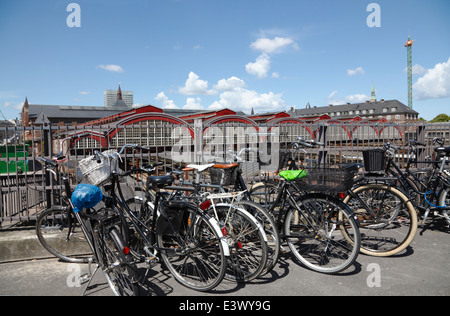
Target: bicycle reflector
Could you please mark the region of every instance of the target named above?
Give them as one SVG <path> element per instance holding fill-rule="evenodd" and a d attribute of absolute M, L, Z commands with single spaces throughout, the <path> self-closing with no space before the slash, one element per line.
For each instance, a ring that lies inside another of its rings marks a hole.
<path fill-rule="evenodd" d="M 210 200 L 209 199 L 200 204 L 201 211 L 202 210 L 207 210 L 212 204 Z"/>
<path fill-rule="evenodd" d="M 129 247 L 124 247 L 122 251 L 123 251 L 123 254 L 127 255 L 131 252 L 130 251 Z"/>

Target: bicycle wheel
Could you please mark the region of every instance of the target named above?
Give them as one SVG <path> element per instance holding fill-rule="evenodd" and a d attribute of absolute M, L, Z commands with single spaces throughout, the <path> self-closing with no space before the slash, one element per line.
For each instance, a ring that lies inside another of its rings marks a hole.
<path fill-rule="evenodd" d="M 74 263 L 87 263 L 89 258 L 81 256 L 89 255 L 92 256 L 92 252 L 80 226 L 73 214 L 70 207 L 54 206 L 42 212 L 37 219 L 36 228 L 36 233 L 39 240 L 43 247 L 53 255 L 64 261 Z"/>
<path fill-rule="evenodd" d="M 267 210 L 257 203 L 245 200 L 242 200 L 236 203 L 237 207 L 245 209 L 247 211 L 257 219 L 263 227 L 266 234 L 268 249 L 268 256 L 266 266 L 261 275 L 267 274 L 269 272 L 273 269 L 279 257 L 280 251 L 280 238 L 279 234 L 278 227 L 274 219 Z"/>
<path fill-rule="evenodd" d="M 96 243 L 101 254 L 103 262 L 103 271 L 105 274 L 107 281 L 113 292 L 117 296 L 140 296 L 139 275 L 137 267 L 133 260 L 132 256 L 129 254 L 129 250 L 120 232 L 114 227 L 103 227 L 103 233 L 100 235 L 101 226 L 97 223 L 94 227 L 94 231 L 100 232 L 94 235 L 96 239 Z"/>
<path fill-rule="evenodd" d="M 334 274 L 343 271 L 353 264 L 359 254 L 360 242 L 360 235 L 357 222 L 353 216 L 351 210 L 341 201 L 329 195 L 318 193 L 314 193 L 299 197 L 296 202 L 298 209 L 291 205 L 286 214 L 285 219 L 285 232 L 289 247 L 295 256 L 303 265 L 312 270 L 323 273 L 330 274 Z M 342 232 L 345 231 L 347 235 L 352 237 L 350 242 Z"/>
<path fill-rule="evenodd" d="M 252 201 L 258 204 L 267 209 L 270 209 L 271 205 L 275 202 L 279 192 L 279 188 L 278 184 L 271 182 L 260 182 L 253 185 L 249 191 Z"/>
<path fill-rule="evenodd" d="M 450 186 L 446 186 L 440 191 L 439 198 L 439 206 L 444 207 L 450 207 Z M 441 214 L 444 218 L 446 220 L 448 229 L 450 230 L 450 211 L 447 209 L 441 209 Z"/>
<path fill-rule="evenodd" d="M 351 191 L 358 197 L 348 194 L 344 199 L 344 203 L 346 203 L 352 208 L 360 223 L 361 239 L 361 252 L 365 254 L 376 256 L 392 256 L 404 250 L 411 243 L 415 236 L 417 229 L 418 222 L 416 210 L 406 195 L 399 190 L 393 187 L 379 183 L 372 183 L 359 186 Z"/>
<path fill-rule="evenodd" d="M 227 272 L 225 276 L 228 279 L 239 282 L 248 282 L 254 279 L 260 275 L 266 267 L 268 252 L 267 240 L 266 235 L 262 226 L 250 213 L 243 209 L 233 205 L 220 203 L 222 204 L 216 204 L 214 210 L 217 214 L 219 223 L 225 227 L 227 231 L 226 237 L 230 250 L 230 255 Z"/>
<path fill-rule="evenodd" d="M 199 291 L 208 291 L 216 287 L 223 279 L 226 271 L 227 263 L 226 255 L 229 255 L 228 247 L 222 239 L 222 234 L 216 221 L 205 214 L 198 213 L 194 207 L 180 208 L 178 216 L 181 218 L 178 225 L 169 225 L 163 220 L 157 222 L 157 244 L 160 249 L 160 255 L 168 269 L 179 283 L 189 288 Z"/>

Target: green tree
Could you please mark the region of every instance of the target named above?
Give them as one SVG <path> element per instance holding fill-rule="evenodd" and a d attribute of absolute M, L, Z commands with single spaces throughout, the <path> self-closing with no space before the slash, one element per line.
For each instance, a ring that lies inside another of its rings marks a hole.
<path fill-rule="evenodd" d="M 440 114 L 438 115 L 430 121 L 431 123 L 440 122 L 450 122 L 450 116 L 446 114 Z"/>

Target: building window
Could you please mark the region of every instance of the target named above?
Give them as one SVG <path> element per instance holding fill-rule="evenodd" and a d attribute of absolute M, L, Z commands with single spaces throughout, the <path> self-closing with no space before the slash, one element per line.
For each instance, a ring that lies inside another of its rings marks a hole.
<path fill-rule="evenodd" d="M 371 114 L 375 113 L 374 112 L 374 109 L 370 109 L 369 112 Z"/>
<path fill-rule="evenodd" d="M 397 107 L 396 109 L 396 107 L 392 107 L 391 110 L 391 112 L 396 112 Z"/>
<path fill-rule="evenodd" d="M 395 115 L 395 119 L 398 119 L 396 120 L 400 119 L 400 115 Z"/>
<path fill-rule="evenodd" d="M 387 112 L 388 110 L 388 108 L 383 108 L 383 112 Z"/>
<path fill-rule="evenodd" d="M 387 115 L 386 118 L 387 120 L 391 120 L 391 115 Z"/>

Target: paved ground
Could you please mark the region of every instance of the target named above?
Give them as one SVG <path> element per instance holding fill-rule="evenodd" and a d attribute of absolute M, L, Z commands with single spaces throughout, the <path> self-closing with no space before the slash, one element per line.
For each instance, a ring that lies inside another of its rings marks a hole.
<path fill-rule="evenodd" d="M 302 267 L 287 253 L 283 255 L 272 273 L 246 285 L 225 281 L 217 288 L 209 293 L 199 293 L 185 288 L 177 283 L 168 272 L 159 266 L 148 272 L 146 279 L 149 286 L 147 295 L 170 296 L 247 296 L 255 297 L 336 295 L 351 296 L 367 295 L 372 296 L 384 295 L 391 296 L 413 295 L 424 296 L 450 296 L 450 234 L 437 230 L 428 230 L 422 236 L 418 234 L 409 249 L 403 254 L 395 257 L 381 258 L 360 255 L 355 265 L 343 274 L 334 276 L 318 274 Z M 17 296 L 33 296 L 37 295 L 56 296 L 77 296 L 83 294 L 83 287 L 73 286 L 74 276 L 87 271 L 88 265 L 72 265 L 51 259 L 4 263 L 0 264 L 0 295 Z M 93 283 L 96 286 L 88 291 L 88 295 L 97 296 L 108 296 L 112 294 L 106 285 L 104 277 L 99 273 Z M 145 273 L 144 265 L 141 272 Z"/>

